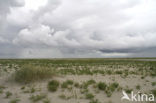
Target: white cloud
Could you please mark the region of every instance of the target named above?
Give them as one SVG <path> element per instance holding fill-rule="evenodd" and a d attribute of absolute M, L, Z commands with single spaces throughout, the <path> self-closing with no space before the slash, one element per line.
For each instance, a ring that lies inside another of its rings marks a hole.
<path fill-rule="evenodd" d="M 7 15 L 7 19 L 8 27 L 11 25 L 16 26 L 17 29 L 15 33 L 16 35 L 11 39 L 15 46 L 18 45 L 28 48 L 34 49 L 34 51 L 39 50 L 43 52 L 49 51 L 49 48 L 59 51 L 61 56 L 66 57 L 71 56 L 69 57 L 75 56 L 80 57 L 85 55 L 89 57 L 96 56 L 94 57 L 107 56 L 130 56 L 137 53 L 149 48 L 156 48 L 155 39 L 156 41 L 156 32 L 155 28 L 156 24 L 155 0 L 121 0 L 67 0 L 52 0 L 54 1 L 49 0 L 42 3 L 41 0 L 36 4 L 37 1 L 28 0 L 25 6 L 21 7 L 12 7 L 10 14 Z M 24 52 L 21 56 L 27 55 Z"/>

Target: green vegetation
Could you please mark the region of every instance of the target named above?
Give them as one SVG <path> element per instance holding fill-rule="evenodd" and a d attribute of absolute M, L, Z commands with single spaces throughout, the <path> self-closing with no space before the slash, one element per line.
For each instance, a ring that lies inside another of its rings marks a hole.
<path fill-rule="evenodd" d="M 60 97 L 58 98 L 65 99 L 66 99 L 66 96 L 63 94 L 62 94 L 58 96 Z"/>
<path fill-rule="evenodd" d="M 8 97 L 12 96 L 12 93 L 8 91 L 4 94 L 6 95 L 5 98 L 10 98 Z"/>
<path fill-rule="evenodd" d="M 61 84 L 61 87 L 64 88 L 69 88 L 69 85 L 73 85 L 75 83 L 71 80 L 67 80 Z"/>
<path fill-rule="evenodd" d="M 86 99 L 93 99 L 94 97 L 95 96 L 91 93 L 88 93 L 85 95 Z"/>
<path fill-rule="evenodd" d="M 141 86 L 140 88 L 140 85 L 137 85 L 136 88 L 138 90 L 140 90 Z"/>
<path fill-rule="evenodd" d="M 50 100 L 49 99 L 45 99 L 44 101 L 43 99 L 43 103 L 50 103 Z"/>
<path fill-rule="evenodd" d="M 99 82 L 98 85 L 99 90 L 106 90 L 107 84 L 103 82 Z"/>
<path fill-rule="evenodd" d="M 52 92 L 58 91 L 57 90 L 59 86 L 59 82 L 57 80 L 53 80 L 49 82 L 47 88 L 48 86 L 48 90 Z"/>
<path fill-rule="evenodd" d="M 133 89 L 126 88 L 126 90 L 125 88 L 126 93 L 130 94 Z"/>
<path fill-rule="evenodd" d="M 54 74 L 54 73 L 51 68 L 43 67 L 39 66 L 27 65 L 23 65 L 20 69 L 15 72 L 15 79 L 17 82 L 24 83 L 28 83 L 38 80 L 49 78 L 53 76 Z"/>
<path fill-rule="evenodd" d="M 100 102 L 99 101 L 98 99 L 94 99 L 89 102 L 90 103 L 102 103 Z"/>
<path fill-rule="evenodd" d="M 2 91 L 6 88 L 4 86 L 0 85 L 0 94 L 4 92 Z"/>
<path fill-rule="evenodd" d="M 9 73 L 12 69 L 14 73 L 15 72 L 13 76 L 18 83 L 24 83 L 24 86 L 22 86 L 20 91 L 24 92 L 25 93 L 30 93 L 28 94 L 23 94 L 26 95 L 32 95 L 29 100 L 32 100 L 32 102 L 37 102 L 50 103 L 50 100 L 47 99 L 45 95 L 39 94 L 41 95 L 34 95 L 32 94 L 38 94 L 38 88 L 35 88 L 29 85 L 33 84 L 33 82 L 42 80 L 47 79 L 47 80 L 52 78 L 53 79 L 52 77 L 56 75 L 63 78 L 64 79 L 61 79 L 66 81 L 60 83 L 59 81 L 55 80 L 50 81 L 47 85 L 47 89 L 51 92 L 55 92 L 59 89 L 63 92 L 59 96 L 58 94 L 59 98 L 69 100 L 67 99 L 74 98 L 72 99 L 80 98 L 80 96 L 83 100 L 84 98 L 88 99 L 90 103 L 100 103 L 98 99 L 95 98 L 99 96 L 99 94 L 105 96 L 110 97 L 112 96 L 114 92 L 121 92 L 122 88 L 123 89 L 128 93 L 132 93 L 130 92 L 134 89 L 141 90 L 139 89 L 146 87 L 144 86 L 149 86 L 149 82 L 154 87 L 150 88 L 151 92 L 155 95 L 156 95 L 156 91 L 154 90 L 156 85 L 156 82 L 154 81 L 156 74 L 156 62 L 154 61 L 140 61 L 136 58 L 130 58 L 122 59 L 116 58 L 106 59 L 102 58 L 100 59 L 11 59 L 13 60 L 7 59 L 0 59 L 0 66 L 4 69 L 0 69 L 0 73 L 2 74 L 1 71 L 5 73 Z M 141 79 L 139 78 L 143 79 L 140 81 L 147 81 L 142 85 L 136 85 L 129 88 L 130 87 L 125 87 L 123 82 L 123 87 L 120 86 L 118 82 L 116 82 L 117 78 L 126 79 L 124 80 L 136 78 L 134 77 Z M 75 82 L 72 79 L 74 78 L 69 78 L 69 81 L 62 77 L 66 77 L 66 75 L 83 76 L 84 74 L 87 78 L 83 80 L 79 80 Z M 8 98 L 13 94 L 8 92 L 4 92 L 5 87 L 1 86 L 0 87 L 0 93 L 6 93 L 1 95 L 6 95 L 6 98 Z M 106 76 L 106 79 L 108 79 L 108 83 L 107 83 L 102 80 L 97 80 L 97 78 L 93 78 L 93 77 L 97 77 Z M 68 92 L 69 94 L 68 96 L 64 94 L 62 94 L 64 92 Z M 27 84 L 25 87 L 25 83 L 29 83 L 27 88 Z M 151 77 L 153 82 L 149 81 Z M 93 94 L 96 92 L 97 96 Z M 91 77 L 89 81 L 88 77 Z M 146 91 L 144 92 L 148 92 L 150 91 Z M 78 92 L 78 97 L 77 95 Z"/>
<path fill-rule="evenodd" d="M 152 89 L 154 90 L 151 90 L 152 94 L 154 94 L 155 98 L 156 96 L 156 89 Z"/>
<path fill-rule="evenodd" d="M 152 82 L 151 84 L 152 86 L 156 86 L 156 82 Z"/>
<path fill-rule="evenodd" d="M 47 97 L 46 96 L 45 94 L 41 94 L 39 95 L 33 95 L 30 97 L 30 101 L 31 100 L 34 102 L 40 101 L 41 100 Z"/>
<path fill-rule="evenodd" d="M 16 99 L 18 98 L 12 100 L 8 103 L 17 103 L 21 100 L 20 99 Z"/>

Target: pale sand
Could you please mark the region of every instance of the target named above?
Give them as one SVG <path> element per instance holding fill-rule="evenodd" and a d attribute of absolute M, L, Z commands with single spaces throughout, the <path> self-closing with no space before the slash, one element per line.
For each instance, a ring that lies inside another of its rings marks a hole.
<path fill-rule="evenodd" d="M 115 81 L 118 82 L 121 87 L 126 87 L 127 86 L 131 88 L 136 92 L 139 91 L 135 89 L 135 86 L 139 84 L 141 87 L 141 92 L 148 91 L 155 88 L 156 87 L 151 86 L 151 82 L 155 82 L 156 78 L 146 77 L 145 79 L 141 79 L 140 76 L 132 75 L 127 76 L 129 77 L 123 78 L 119 75 L 104 75 L 106 76 L 100 75 L 78 75 L 80 76 L 76 75 L 58 76 L 48 80 L 40 81 L 27 85 L 23 85 L 16 83 L 10 78 L 9 79 L 10 75 L 0 75 L 0 85 L 4 86 L 6 87 L 3 92 L 4 93 L 0 94 L 0 103 L 9 103 L 9 101 L 15 98 L 19 98 L 20 99 L 19 103 L 32 103 L 32 101 L 28 98 L 32 95 L 38 94 L 42 93 L 47 95 L 51 102 L 49 103 L 89 103 L 89 100 L 85 99 L 85 98 L 84 94 L 81 94 L 79 89 L 75 88 L 71 91 L 66 90 L 64 91 L 60 88 L 55 92 L 49 92 L 47 89 L 47 82 L 53 79 L 60 81 L 60 83 L 64 81 L 69 79 L 75 81 L 73 82 L 77 82 L 81 83 L 88 80 L 93 79 L 97 82 L 103 82 L 110 83 Z M 97 99 L 102 103 L 132 103 L 125 100 L 123 101 L 121 101 L 122 93 L 122 91 L 115 91 L 112 95 L 111 97 L 107 97 L 104 91 L 99 91 L 99 93 L 96 93 L 94 89 L 90 85 L 89 90 L 90 92 L 94 94 L 96 99 Z M 38 91 L 35 91 L 35 93 L 23 93 L 24 90 L 21 90 L 22 85 L 23 86 L 27 87 L 24 89 L 26 90 L 30 88 L 33 87 Z M 74 97 L 68 100 L 66 100 L 59 98 L 59 94 L 60 96 L 61 94 L 65 94 L 67 96 L 77 95 L 77 98 L 74 98 Z M 5 92 L 6 92 L 9 91 L 14 94 L 13 95 L 6 99 L 5 96 Z M 42 100 L 40 101 L 36 103 L 43 103 Z M 145 103 L 147 102 L 143 102 L 141 103 Z"/>

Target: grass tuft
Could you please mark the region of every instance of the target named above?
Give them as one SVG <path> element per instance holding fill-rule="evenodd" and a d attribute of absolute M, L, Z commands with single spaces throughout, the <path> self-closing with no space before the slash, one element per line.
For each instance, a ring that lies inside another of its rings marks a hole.
<path fill-rule="evenodd" d="M 99 90 L 105 90 L 107 86 L 108 85 L 103 82 L 99 82 L 98 85 Z"/>
<path fill-rule="evenodd" d="M 52 92 L 58 91 L 57 90 L 59 86 L 59 82 L 55 80 L 53 80 L 49 82 L 48 85 L 48 90 Z"/>
<path fill-rule="evenodd" d="M 46 96 L 45 94 L 41 94 L 39 95 L 33 95 L 30 97 L 30 101 L 31 100 L 34 102 L 40 101 L 41 100 L 47 97 Z"/>
<path fill-rule="evenodd" d="M 23 65 L 20 69 L 15 72 L 15 81 L 22 83 L 28 83 L 33 82 L 37 80 L 40 80 L 52 77 L 54 74 L 54 73 L 51 68 L 38 66 L 28 65 Z"/>

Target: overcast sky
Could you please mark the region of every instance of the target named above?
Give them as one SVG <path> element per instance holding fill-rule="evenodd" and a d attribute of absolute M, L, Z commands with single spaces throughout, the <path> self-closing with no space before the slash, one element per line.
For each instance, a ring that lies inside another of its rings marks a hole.
<path fill-rule="evenodd" d="M 0 58 L 58 58 L 89 57 L 156 57 L 156 0 L 0 0 Z"/>

